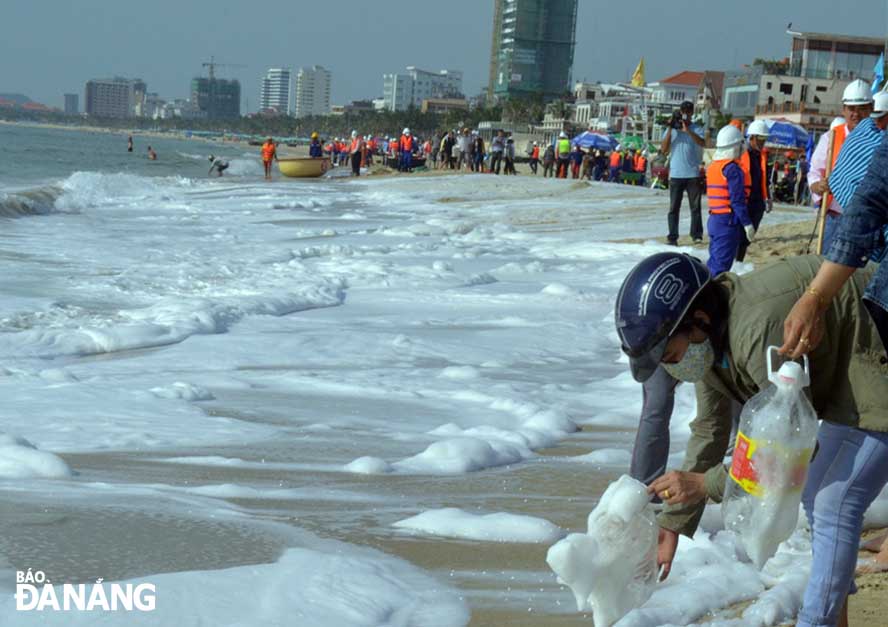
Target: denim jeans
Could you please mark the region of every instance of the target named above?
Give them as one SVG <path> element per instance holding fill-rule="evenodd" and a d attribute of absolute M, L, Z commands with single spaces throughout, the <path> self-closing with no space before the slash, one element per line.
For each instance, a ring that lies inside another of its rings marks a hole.
<path fill-rule="evenodd" d="M 813 537 L 813 559 L 810 578 L 805 592 L 797 626 L 806 627 L 836 625 L 837 617 L 853 587 L 853 580 L 864 513 L 888 481 L 888 433 L 868 431 L 834 423 L 823 422 L 818 433 L 818 449 L 809 471 L 809 475 L 803 493 L 803 501 Z"/>
<path fill-rule="evenodd" d="M 687 192 L 691 215 L 690 236 L 694 239 L 703 239 L 703 228 L 701 210 L 701 202 L 702 186 L 699 178 L 669 178 L 670 208 L 668 216 L 668 240 L 673 243 L 678 241 L 679 221 L 681 205 L 685 191 Z"/>
<path fill-rule="evenodd" d="M 833 213 L 827 213 L 824 228 L 824 235 L 822 251 L 824 255 L 830 248 L 832 242 L 835 237 L 838 230 L 838 227 L 841 221 L 841 215 L 831 214 Z"/>

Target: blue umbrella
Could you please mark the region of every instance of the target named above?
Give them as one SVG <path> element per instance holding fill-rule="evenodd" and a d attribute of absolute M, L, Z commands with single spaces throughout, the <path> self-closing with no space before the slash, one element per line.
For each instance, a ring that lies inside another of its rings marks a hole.
<path fill-rule="evenodd" d="M 575 146 L 578 145 L 583 149 L 587 149 L 591 148 L 605 150 L 613 150 L 617 145 L 617 141 L 609 135 L 603 133 L 591 131 L 585 131 L 571 140 L 571 144 Z"/>
<path fill-rule="evenodd" d="M 765 120 L 769 127 L 768 143 L 780 146 L 799 148 L 805 147 L 808 143 L 809 135 L 808 131 L 799 125 L 784 119 L 778 119 L 774 120 Z"/>

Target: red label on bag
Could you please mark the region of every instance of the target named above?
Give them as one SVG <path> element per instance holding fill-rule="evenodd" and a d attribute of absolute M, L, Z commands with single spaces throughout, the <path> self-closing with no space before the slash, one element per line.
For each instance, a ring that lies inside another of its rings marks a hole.
<path fill-rule="evenodd" d="M 759 484 L 756 470 L 752 462 L 752 457 L 757 447 L 757 443 L 738 430 L 729 476 L 746 492 L 758 497 L 762 496 L 762 490 Z"/>

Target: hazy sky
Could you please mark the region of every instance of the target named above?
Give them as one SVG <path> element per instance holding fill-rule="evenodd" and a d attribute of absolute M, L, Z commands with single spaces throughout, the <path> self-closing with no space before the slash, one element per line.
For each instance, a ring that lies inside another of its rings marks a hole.
<path fill-rule="evenodd" d="M 487 83 L 494 0 L 218 0 L 3 0 L 0 6 L 0 92 L 20 92 L 46 104 L 62 107 L 64 92 L 82 93 L 86 79 L 118 75 L 145 79 L 149 89 L 166 98 L 187 97 L 190 79 L 202 71 L 201 63 L 214 54 L 217 61 L 242 64 L 244 68 L 219 68 L 218 76 L 239 78 L 251 111 L 258 105 L 260 79 L 268 67 L 322 64 L 333 72 L 332 97 L 334 105 L 382 95 L 382 73 L 402 71 L 407 64 L 431 70 L 446 68 L 464 71 L 464 91 L 473 96 Z M 627 79 L 643 54 L 649 82 L 685 69 L 733 69 L 757 57 L 787 57 L 791 40 L 784 33 L 789 21 L 795 29 L 875 36 L 886 35 L 886 0 L 707 0 L 671 0 L 667 2 L 580 0 L 574 79 L 614 81 Z"/>

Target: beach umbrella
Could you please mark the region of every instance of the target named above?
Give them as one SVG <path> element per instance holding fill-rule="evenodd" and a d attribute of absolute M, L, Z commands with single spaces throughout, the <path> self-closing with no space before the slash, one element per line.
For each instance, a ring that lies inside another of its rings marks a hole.
<path fill-rule="evenodd" d="M 645 142 L 640 136 L 634 135 L 617 134 L 615 137 L 622 149 L 646 150 L 650 153 L 656 152 L 658 148 L 649 142 Z"/>
<path fill-rule="evenodd" d="M 617 144 L 616 140 L 612 137 L 604 133 L 592 131 L 585 131 L 571 140 L 571 144 L 575 146 L 578 145 L 584 149 L 590 149 L 613 150 Z"/>
<path fill-rule="evenodd" d="M 807 130 L 800 125 L 784 119 L 765 120 L 769 128 L 769 133 L 767 143 L 772 145 L 785 147 L 802 148 L 806 146 L 808 142 L 809 134 Z"/>

